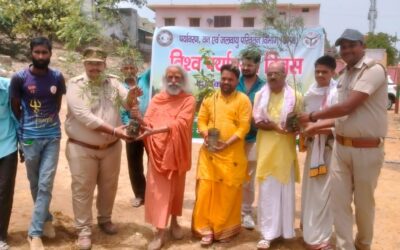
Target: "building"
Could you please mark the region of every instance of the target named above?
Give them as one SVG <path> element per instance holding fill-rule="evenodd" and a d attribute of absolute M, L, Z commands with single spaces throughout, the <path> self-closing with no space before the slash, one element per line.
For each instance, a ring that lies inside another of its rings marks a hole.
<path fill-rule="evenodd" d="M 172 0 L 171 3 L 149 4 L 148 7 L 155 12 L 156 20 L 156 27 L 171 26 L 202 27 L 200 28 L 263 28 L 264 24 L 262 20 L 262 10 L 258 9 L 243 9 L 240 4 L 214 4 L 207 1 L 200 1 L 187 4 L 174 4 Z M 319 20 L 320 4 L 277 4 L 277 12 L 279 17 L 285 17 L 291 15 L 303 17 L 305 27 L 313 27 L 319 25 Z"/>
<path fill-rule="evenodd" d="M 129 43 L 133 46 L 137 48 L 142 54 L 145 62 L 149 61 L 151 56 L 151 44 L 154 28 L 151 22 L 146 19 L 140 17 L 135 9 L 131 8 L 118 8 L 119 16 L 120 17 L 119 21 L 112 21 L 104 19 L 96 18 L 96 14 L 94 6 L 94 2 L 91 0 L 83 0 L 82 5 L 83 13 L 90 18 L 95 19 L 100 23 L 103 28 L 102 30 L 102 34 L 117 40 L 130 42 Z"/>

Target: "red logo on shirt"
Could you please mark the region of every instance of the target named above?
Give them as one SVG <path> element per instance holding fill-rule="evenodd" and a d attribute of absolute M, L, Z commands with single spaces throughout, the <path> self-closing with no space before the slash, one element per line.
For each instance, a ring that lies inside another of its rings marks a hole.
<path fill-rule="evenodd" d="M 32 94 L 34 94 L 36 91 L 36 85 L 28 85 L 27 87 L 29 92 Z"/>

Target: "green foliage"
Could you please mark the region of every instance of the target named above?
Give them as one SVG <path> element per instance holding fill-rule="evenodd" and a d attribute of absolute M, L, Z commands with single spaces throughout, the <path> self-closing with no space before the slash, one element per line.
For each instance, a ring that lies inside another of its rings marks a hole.
<path fill-rule="evenodd" d="M 96 11 L 98 13 L 104 18 L 109 21 L 111 20 L 115 21 L 115 20 L 119 21 L 119 15 L 117 8 L 119 3 L 123 2 L 127 2 L 135 5 L 139 7 L 140 7 L 144 6 L 147 2 L 147 0 L 98 0 L 94 0 Z"/>
<path fill-rule="evenodd" d="M 365 41 L 367 48 L 381 48 L 386 49 L 387 55 L 387 61 L 388 65 L 397 65 L 398 61 L 397 55 L 399 53 L 395 46 L 398 37 L 389 35 L 390 34 L 380 32 L 380 33 L 375 34 L 371 33 L 368 33 L 368 34 Z"/>
<path fill-rule="evenodd" d="M 63 60 L 60 60 L 63 66 L 65 76 L 72 76 L 76 75 L 77 71 L 77 64 L 79 64 L 81 65 L 82 56 L 78 53 L 74 51 L 70 50 L 68 50 L 65 52 L 66 53 L 61 55 L 61 58 L 63 58 Z"/>
<path fill-rule="evenodd" d="M 199 90 L 197 93 L 196 98 L 197 96 L 197 102 L 200 103 L 204 98 L 209 96 L 215 92 L 214 84 L 215 80 L 215 77 L 214 66 L 211 58 L 214 54 L 210 49 L 202 48 L 199 51 L 199 52 L 201 56 L 202 65 L 209 67 L 213 68 L 212 69 L 211 71 L 205 70 L 202 68 L 199 69 L 197 73 L 193 74 L 193 76 L 196 80 L 196 84 Z"/>
<path fill-rule="evenodd" d="M 7 16 L 5 15 L 4 10 L 3 8 L 0 8 L 0 34 L 4 34 L 5 35 L 9 38 L 11 39 L 15 39 L 15 36 L 12 31 L 13 31 L 13 28 L 14 24 L 11 19 Z"/>
<path fill-rule="evenodd" d="M 66 43 L 67 49 L 75 49 L 80 48 L 89 44 L 98 43 L 103 39 L 101 35 L 99 24 L 85 16 L 81 11 L 82 0 L 0 0 L 0 33 L 11 39 L 19 38 L 30 39 L 39 35 L 47 36 L 51 39 L 58 39 Z M 123 0 L 94 0 L 95 16 L 107 19 L 108 14 L 118 20 L 118 4 Z M 128 0 L 127 2 L 140 6 L 146 5 L 146 0 Z"/>
<path fill-rule="evenodd" d="M 256 34 L 263 37 L 274 36 L 278 36 L 279 38 L 277 48 L 280 51 L 286 51 L 293 60 L 297 47 L 302 38 L 304 30 L 305 30 L 303 18 L 300 16 L 296 16 L 292 14 L 293 5 L 289 4 L 284 17 L 280 16 L 277 7 L 277 0 L 252 0 L 246 1 L 242 0 L 242 8 L 247 9 L 258 9 L 262 10 L 262 17 L 264 28 L 260 30 L 255 31 Z M 296 89 L 298 83 L 294 74 L 292 74 L 294 88 Z M 269 49 L 268 47 L 263 49 Z"/>
<path fill-rule="evenodd" d="M 121 57 L 123 58 L 127 58 L 129 57 L 134 59 L 136 64 L 136 65 L 140 65 L 144 63 L 143 57 L 141 53 L 138 49 L 127 42 L 121 42 L 117 48 L 116 49 L 116 55 Z"/>
<path fill-rule="evenodd" d="M 6 0 L 0 0 L 0 6 L 2 17 L 6 22 L 1 22 L 2 28 L 6 27 L 11 24 L 12 28 L 8 29 L 9 35 L 14 36 L 18 34 L 28 38 L 40 35 L 44 35 L 53 38 L 56 31 L 60 29 L 60 19 L 65 16 L 69 15 L 69 6 L 76 4 L 76 0 L 16 0 L 12 1 Z"/>
<path fill-rule="evenodd" d="M 250 58 L 254 60 L 254 58 L 256 58 L 262 54 L 262 52 L 258 45 L 251 44 L 246 47 L 246 48 L 241 50 L 239 53 L 239 58 L 243 59 L 244 58 Z"/>
<path fill-rule="evenodd" d="M 60 19 L 60 24 L 61 28 L 56 32 L 57 36 L 61 41 L 65 42 L 65 46 L 69 49 L 74 50 L 85 46 L 96 41 L 101 40 L 100 28 L 99 24 L 88 18 L 82 14 L 80 8 L 80 3 L 69 7 L 70 11 L 68 15 Z"/>
<path fill-rule="evenodd" d="M 277 46 L 280 51 L 287 51 L 291 57 L 294 57 L 294 54 L 301 39 L 305 28 L 303 18 L 300 16 L 296 16 L 292 14 L 292 10 L 293 6 L 289 4 L 284 17 L 280 17 L 277 7 L 277 0 L 253 0 L 242 3 L 243 8 L 256 8 L 262 10 L 262 17 L 264 28 L 255 32 L 261 36 L 273 36 L 278 35 L 279 39 L 278 46 Z"/>

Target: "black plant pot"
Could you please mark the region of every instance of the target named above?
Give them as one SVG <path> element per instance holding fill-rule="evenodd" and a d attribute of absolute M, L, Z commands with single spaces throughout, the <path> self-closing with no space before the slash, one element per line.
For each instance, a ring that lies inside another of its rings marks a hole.
<path fill-rule="evenodd" d="M 289 132 L 294 132 L 299 131 L 300 128 L 298 120 L 298 114 L 295 112 L 291 112 L 287 115 L 285 129 Z"/>
<path fill-rule="evenodd" d="M 219 139 L 220 135 L 220 133 L 219 129 L 215 128 L 211 128 L 209 129 L 208 130 L 208 150 L 212 152 L 214 152 L 218 144 Z"/>
<path fill-rule="evenodd" d="M 131 119 L 126 129 L 128 135 L 135 138 L 138 137 L 140 130 L 140 121 L 138 119 L 134 118 L 132 119 Z"/>

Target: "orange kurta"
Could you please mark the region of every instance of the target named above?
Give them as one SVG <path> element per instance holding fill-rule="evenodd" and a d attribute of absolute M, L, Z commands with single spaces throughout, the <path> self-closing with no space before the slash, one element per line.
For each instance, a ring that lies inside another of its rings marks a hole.
<path fill-rule="evenodd" d="M 161 92 L 153 97 L 145 115 L 144 120 L 150 127 L 159 127 L 168 126 L 170 132 L 155 134 L 148 137 L 144 140 L 149 157 L 146 191 L 145 198 L 145 221 L 158 228 L 166 228 L 168 224 L 169 216 L 172 215 L 180 216 L 182 211 L 183 198 L 186 172 L 190 169 L 191 163 L 191 137 L 195 108 L 195 98 L 191 95 L 186 93 L 182 93 L 176 96 L 171 96 L 165 92 Z"/>

